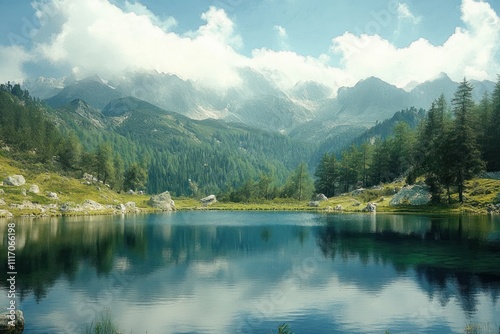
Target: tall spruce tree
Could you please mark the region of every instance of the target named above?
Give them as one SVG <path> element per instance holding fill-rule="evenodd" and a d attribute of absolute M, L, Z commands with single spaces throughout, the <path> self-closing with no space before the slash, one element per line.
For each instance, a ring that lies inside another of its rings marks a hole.
<path fill-rule="evenodd" d="M 315 185 L 315 191 L 318 193 L 323 193 L 325 196 L 330 197 L 335 196 L 336 188 L 336 184 L 338 181 L 339 173 L 338 164 L 334 154 L 325 153 L 322 158 L 314 174 L 316 178 Z"/>
<path fill-rule="evenodd" d="M 300 163 L 295 170 L 289 177 L 283 190 L 283 197 L 292 197 L 301 200 L 312 194 L 313 187 L 313 183 L 308 173 L 307 167 L 305 163 Z"/>
<path fill-rule="evenodd" d="M 96 164 L 97 178 L 102 181 L 105 185 L 108 180 L 113 177 L 114 173 L 113 159 L 112 150 L 110 144 L 105 142 L 100 144 L 97 149 L 96 154 Z"/>
<path fill-rule="evenodd" d="M 453 112 L 455 117 L 453 126 L 450 133 L 447 152 L 449 153 L 448 159 L 449 167 L 455 177 L 455 183 L 457 187 L 459 196 L 459 200 L 462 204 L 464 200 L 463 196 L 465 181 L 472 178 L 484 168 L 484 163 L 481 158 L 481 154 L 476 139 L 476 135 L 473 128 L 473 118 L 474 102 L 472 96 L 473 86 L 465 79 L 459 85 L 452 101 Z"/>
<path fill-rule="evenodd" d="M 430 188 L 433 202 L 440 202 L 441 198 L 441 194 L 444 186 L 448 191 L 452 178 L 447 164 L 444 162 L 445 142 L 447 127 L 446 117 L 447 107 L 445 96 L 442 94 L 438 99 L 433 102 L 425 120 L 420 128 L 417 155 L 416 159 L 418 164 L 418 168 L 425 176 L 426 182 Z"/>

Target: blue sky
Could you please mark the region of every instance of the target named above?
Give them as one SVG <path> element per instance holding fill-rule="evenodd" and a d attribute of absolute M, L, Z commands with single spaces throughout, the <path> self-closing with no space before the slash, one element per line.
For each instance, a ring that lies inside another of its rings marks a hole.
<path fill-rule="evenodd" d="M 464 77 L 495 80 L 499 71 L 500 1 L 470 0 L 315 0 L 218 0 L 214 1 L 198 0 L 69 0 L 5 1 L 0 2 L 0 81 L 15 80 L 38 75 L 62 75 L 72 73 L 77 76 L 96 74 L 109 78 L 122 71 L 145 69 L 171 73 L 200 83 L 208 82 L 222 88 L 239 83 L 237 68 L 248 67 L 274 78 L 277 84 L 285 87 L 292 86 L 299 81 L 313 80 L 333 87 L 351 84 L 373 74 L 400 87 L 411 81 L 426 81 L 444 70 L 455 80 Z M 212 79 L 216 73 L 220 78 L 214 83 Z"/>

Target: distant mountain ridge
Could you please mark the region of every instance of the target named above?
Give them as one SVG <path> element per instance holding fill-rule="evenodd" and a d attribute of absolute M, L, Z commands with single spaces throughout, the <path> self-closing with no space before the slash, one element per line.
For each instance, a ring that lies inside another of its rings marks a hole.
<path fill-rule="evenodd" d="M 76 99 L 83 100 L 91 106 L 98 109 L 103 108 L 111 101 L 128 95 L 106 84 L 98 77 L 90 77 L 76 82 L 63 88 L 61 91 L 54 96 L 45 100 L 48 105 L 54 108 L 58 108 L 67 104 Z"/>
<path fill-rule="evenodd" d="M 163 109 L 172 111 L 194 119 L 220 119 L 274 132 L 292 134 L 301 133 L 300 137 L 307 140 L 306 129 L 314 129 L 316 133 L 311 133 L 310 137 L 314 140 L 328 133 L 331 129 L 341 126 L 363 127 L 367 128 L 393 116 L 395 112 L 411 107 L 428 109 L 433 101 L 443 93 L 449 102 L 458 85 L 443 73 L 433 80 L 418 84 L 414 82 L 404 90 L 375 77 L 370 77 L 360 81 L 352 87 L 341 87 L 334 98 L 328 87 L 314 82 L 299 82 L 289 93 L 279 89 L 267 78 L 251 69 L 241 69 L 240 74 L 243 79 L 243 84 L 222 93 L 204 89 L 192 82 L 173 75 L 154 72 L 140 72 L 132 73 L 112 82 L 107 82 L 96 76 L 77 81 L 70 80 L 60 81 L 47 79 L 28 82 L 36 92 L 58 91 L 44 102 L 55 108 L 61 107 L 76 99 L 81 99 L 94 108 L 101 110 L 111 101 L 130 96 L 146 101 Z M 493 92 L 495 83 L 490 81 L 471 81 L 475 87 L 474 97 L 478 102 L 485 92 Z M 42 86 L 46 85 L 45 90 L 37 88 L 37 84 Z"/>

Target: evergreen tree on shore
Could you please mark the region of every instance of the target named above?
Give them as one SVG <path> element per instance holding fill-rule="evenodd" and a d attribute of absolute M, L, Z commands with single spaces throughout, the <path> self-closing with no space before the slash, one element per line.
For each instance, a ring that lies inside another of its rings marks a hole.
<path fill-rule="evenodd" d="M 455 183 L 458 190 L 459 200 L 462 204 L 464 200 L 463 195 L 465 181 L 472 178 L 484 168 L 484 163 L 481 159 L 481 154 L 476 139 L 476 135 L 473 128 L 473 120 L 474 102 L 472 98 L 472 93 L 473 87 L 465 78 L 457 89 L 452 100 L 453 112 L 455 117 L 453 126 L 450 132 L 447 144 L 448 159 L 446 159 L 448 167 L 455 177 Z"/>

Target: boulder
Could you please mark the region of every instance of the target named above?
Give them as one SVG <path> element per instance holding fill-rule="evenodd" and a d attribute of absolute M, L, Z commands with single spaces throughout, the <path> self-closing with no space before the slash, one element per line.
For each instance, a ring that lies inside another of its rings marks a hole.
<path fill-rule="evenodd" d="M 357 196 L 363 193 L 366 190 L 363 188 L 359 188 L 357 189 L 352 191 L 351 194 L 353 196 Z"/>
<path fill-rule="evenodd" d="M 125 205 L 123 204 L 117 204 L 115 208 L 120 211 L 125 212 L 127 209 Z"/>
<path fill-rule="evenodd" d="M 336 204 L 335 211 L 343 211 L 343 207 L 339 204 L 337 206 Z"/>
<path fill-rule="evenodd" d="M 57 193 L 53 192 L 48 192 L 47 195 L 48 198 L 54 199 L 58 199 L 58 197 Z"/>
<path fill-rule="evenodd" d="M 127 202 L 126 204 L 125 202 L 126 211 L 128 212 L 135 213 L 139 213 L 140 211 L 141 210 L 137 207 L 135 202 Z"/>
<path fill-rule="evenodd" d="M 29 189 L 28 191 L 31 193 L 38 194 L 40 191 L 39 186 L 35 184 L 32 184 Z"/>
<path fill-rule="evenodd" d="M 127 194 L 131 195 L 135 195 L 135 192 L 131 189 L 130 188 L 127 192 Z"/>
<path fill-rule="evenodd" d="M 321 193 L 322 194 L 317 194 L 315 200 L 318 201 L 327 201 L 328 199 L 325 195 Z"/>
<path fill-rule="evenodd" d="M 0 333 L 19 334 L 23 333 L 25 325 L 25 322 L 23 312 L 20 310 L 15 310 L 14 314 L 10 314 L 10 311 L 6 311 L 0 314 Z M 8 323 L 14 318 L 14 326 L 12 326 Z"/>
<path fill-rule="evenodd" d="M 389 204 L 393 206 L 402 205 L 423 205 L 428 204 L 431 200 L 431 194 L 428 187 L 424 185 L 415 185 L 411 186 L 407 186 L 403 188 L 396 193 L 391 200 Z"/>
<path fill-rule="evenodd" d="M 500 214 L 500 204 L 489 204 L 487 208 L 487 212 L 490 214 Z"/>
<path fill-rule="evenodd" d="M 66 203 L 62 203 L 59 207 L 59 210 L 62 212 L 78 211 L 82 211 L 81 208 L 74 203 L 72 202 L 64 202 Z"/>
<path fill-rule="evenodd" d="M 21 188 L 21 195 L 26 196 L 27 196 L 27 191 L 24 187 L 22 190 Z"/>
<path fill-rule="evenodd" d="M 85 199 L 82 205 L 83 209 L 93 211 L 101 210 L 105 208 L 101 205 L 101 204 L 89 199 Z"/>
<path fill-rule="evenodd" d="M 2 189 L 0 189 L 0 195 L 6 194 L 4 193 L 6 192 Z"/>
<path fill-rule="evenodd" d="M 12 218 L 13 216 L 14 215 L 10 212 L 6 210 L 0 210 L 0 218 Z"/>
<path fill-rule="evenodd" d="M 6 206 L 6 203 L 4 199 L 0 199 L 0 206 Z"/>
<path fill-rule="evenodd" d="M 368 202 L 370 203 L 367 203 L 367 206 L 362 210 L 365 212 L 375 213 L 376 211 L 376 209 L 377 207 L 375 203 Z"/>
<path fill-rule="evenodd" d="M 94 178 L 91 174 L 85 173 L 84 173 L 82 177 L 82 179 L 86 180 L 91 182 L 95 180 L 96 181 L 98 180 Z"/>
<path fill-rule="evenodd" d="M 200 200 L 204 207 L 205 206 L 210 205 L 216 203 L 217 201 L 216 196 L 212 194 L 208 196 L 203 198 Z"/>
<path fill-rule="evenodd" d="M 318 201 L 310 201 L 308 204 L 309 207 L 318 207 L 320 206 L 320 202 Z"/>
<path fill-rule="evenodd" d="M 25 178 L 21 175 L 11 175 L 13 176 L 9 176 L 3 181 L 4 185 L 15 186 L 21 186 L 25 184 L 26 183 Z"/>
<path fill-rule="evenodd" d="M 166 211 L 171 211 L 175 210 L 175 204 L 173 200 L 172 200 L 169 192 L 167 191 L 164 192 L 160 194 L 151 196 L 148 202 L 148 205 L 152 206 L 154 208 L 160 209 Z"/>

